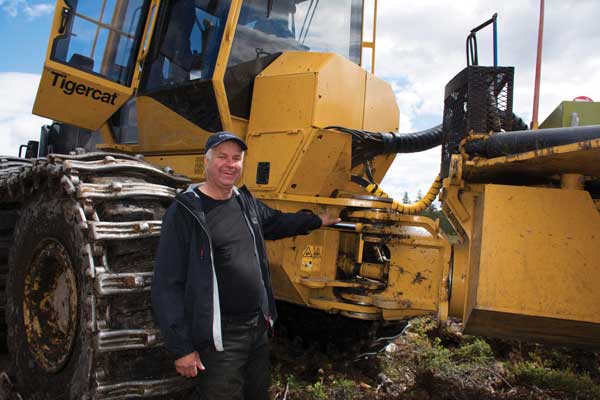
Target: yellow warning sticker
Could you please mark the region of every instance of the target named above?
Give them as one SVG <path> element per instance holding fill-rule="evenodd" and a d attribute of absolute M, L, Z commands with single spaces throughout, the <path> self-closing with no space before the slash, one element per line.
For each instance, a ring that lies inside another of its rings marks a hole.
<path fill-rule="evenodd" d="M 314 272 L 320 270 L 322 249 L 322 246 L 311 245 L 307 245 L 303 252 L 302 258 L 301 271 L 306 272 Z"/>

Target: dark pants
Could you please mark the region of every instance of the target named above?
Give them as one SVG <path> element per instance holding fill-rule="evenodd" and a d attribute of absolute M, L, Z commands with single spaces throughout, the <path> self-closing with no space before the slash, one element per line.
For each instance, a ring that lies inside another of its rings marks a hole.
<path fill-rule="evenodd" d="M 208 351 L 200 351 L 200 359 L 207 370 L 200 372 L 197 378 L 198 384 L 193 399 L 198 400 L 269 400 L 268 392 L 270 384 L 270 364 L 268 342 L 267 324 L 262 316 L 257 316 L 247 320 L 224 319 L 222 323 L 222 331 L 224 347 L 224 352 Z"/>

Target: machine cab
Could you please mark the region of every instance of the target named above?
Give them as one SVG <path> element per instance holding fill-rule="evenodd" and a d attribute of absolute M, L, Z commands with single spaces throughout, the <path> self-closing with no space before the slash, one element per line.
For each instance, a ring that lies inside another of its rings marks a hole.
<path fill-rule="evenodd" d="M 363 0 L 312 1 L 306 0 L 58 0 L 42 77 L 34 107 L 34 113 L 91 131 L 102 130 L 105 143 L 135 146 L 131 151 L 154 152 L 200 149 L 208 133 L 224 129 L 236 130 L 233 124 L 249 119 L 254 78 L 281 54 L 288 51 L 337 53 L 359 65 L 361 61 L 363 13 Z"/>
<path fill-rule="evenodd" d="M 141 48 L 142 39 L 149 36 L 150 15 L 156 13 L 156 5 L 147 0 L 112 1 L 74 0 L 58 0 L 50 36 L 46 59 L 33 111 L 36 114 L 74 125 L 85 129 L 96 130 L 133 95 L 140 70 L 135 62 L 146 49 Z"/>

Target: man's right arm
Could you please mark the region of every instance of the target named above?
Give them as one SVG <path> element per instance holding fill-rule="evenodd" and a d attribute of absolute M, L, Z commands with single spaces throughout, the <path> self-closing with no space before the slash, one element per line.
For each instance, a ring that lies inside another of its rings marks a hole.
<path fill-rule="evenodd" d="M 159 326 L 167 350 L 179 358 L 189 355 L 195 351 L 191 337 L 191 333 L 185 315 L 184 292 L 185 294 L 191 227 L 189 220 L 185 218 L 174 202 L 167 210 L 163 219 L 159 244 L 157 253 L 151 293 L 152 303 L 155 320 Z"/>

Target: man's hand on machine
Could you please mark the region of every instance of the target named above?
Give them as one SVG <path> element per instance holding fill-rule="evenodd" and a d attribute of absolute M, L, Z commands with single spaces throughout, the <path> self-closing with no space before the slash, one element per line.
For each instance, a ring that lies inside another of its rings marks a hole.
<path fill-rule="evenodd" d="M 322 221 L 322 226 L 328 226 L 336 224 L 340 222 L 341 222 L 341 218 L 335 217 L 333 217 L 326 213 L 324 213 L 319 215 Z"/>

